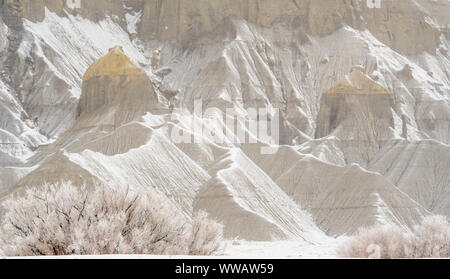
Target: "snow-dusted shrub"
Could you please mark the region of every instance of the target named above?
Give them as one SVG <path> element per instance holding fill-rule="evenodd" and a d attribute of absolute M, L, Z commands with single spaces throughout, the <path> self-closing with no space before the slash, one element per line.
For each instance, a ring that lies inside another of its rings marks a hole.
<path fill-rule="evenodd" d="M 436 216 L 431 216 L 425 217 L 421 224 L 414 228 L 414 234 L 411 239 L 410 244 L 407 250 L 408 252 L 408 256 L 412 258 L 443 258 L 441 257 L 450 258 L 450 225 L 445 216 Z"/>
<path fill-rule="evenodd" d="M 205 212 L 199 212 L 193 220 L 192 229 L 190 236 L 188 240 L 188 245 L 189 253 L 195 255 L 208 255 L 220 253 L 223 247 L 221 242 L 223 235 L 223 225 L 209 219 Z"/>
<path fill-rule="evenodd" d="M 446 217 L 442 216 L 429 216 L 424 218 L 420 225 L 415 226 L 413 232 L 408 234 L 402 232 L 401 228 L 397 226 L 378 226 L 371 228 L 361 228 L 358 232 L 343 243 L 337 250 L 338 255 L 342 257 L 363 258 L 433 258 L 450 257 L 450 225 Z"/>
<path fill-rule="evenodd" d="M 207 233 L 192 238 L 191 226 L 171 204 L 167 199 L 151 191 L 143 193 L 134 193 L 127 188 L 113 189 L 97 185 L 94 190 L 88 191 L 86 187 L 76 187 L 67 182 L 57 185 L 48 185 L 40 189 L 30 189 L 25 197 L 18 197 L 7 200 L 3 205 L 7 211 L 3 219 L 0 231 L 0 248 L 6 256 L 67 255 L 75 254 L 79 255 L 124 254 L 184 254 L 200 251 L 212 251 L 210 238 L 220 243 L 220 237 L 216 237 L 217 231 L 213 230 L 214 236 L 210 235 L 210 222 L 206 219 L 200 224 L 194 223 L 194 227 L 198 226 L 198 231 L 206 231 Z M 195 250 L 191 250 L 192 239 L 196 239 L 199 246 Z"/>
<path fill-rule="evenodd" d="M 359 258 L 402 258 L 406 256 L 405 249 L 408 239 L 401 229 L 393 226 L 378 226 L 371 228 L 360 228 L 356 234 L 344 242 L 337 250 L 338 255 L 342 257 Z"/>

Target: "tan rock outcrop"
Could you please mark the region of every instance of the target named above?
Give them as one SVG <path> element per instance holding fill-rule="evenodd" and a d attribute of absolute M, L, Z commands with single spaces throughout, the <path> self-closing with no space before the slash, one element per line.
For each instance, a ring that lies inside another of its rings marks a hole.
<path fill-rule="evenodd" d="M 117 46 L 110 49 L 107 55 L 94 62 L 88 69 L 83 77 L 82 93 L 78 108 L 79 117 L 85 114 L 95 113 L 99 109 L 110 111 L 114 116 L 114 124 L 116 127 L 144 114 L 149 111 L 158 107 L 158 98 L 152 87 L 150 79 L 145 72 L 134 64 L 125 54 L 121 46 Z"/>
<path fill-rule="evenodd" d="M 107 55 L 99 59 L 92 64 L 85 73 L 83 77 L 83 81 L 86 82 L 93 78 L 98 77 L 103 77 L 108 76 L 113 79 L 118 78 L 121 76 L 132 76 L 146 74 L 143 70 L 138 67 L 125 55 L 121 46 L 117 46 L 110 49 Z"/>

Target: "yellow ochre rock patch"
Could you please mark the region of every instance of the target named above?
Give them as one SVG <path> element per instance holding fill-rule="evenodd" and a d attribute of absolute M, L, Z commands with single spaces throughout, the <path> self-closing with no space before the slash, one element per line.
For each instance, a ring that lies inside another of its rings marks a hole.
<path fill-rule="evenodd" d="M 90 66 L 86 72 L 83 77 L 83 81 L 85 81 L 95 77 L 109 76 L 114 77 L 114 76 L 131 75 L 138 75 L 145 74 L 145 72 L 133 63 L 124 52 L 122 46 L 116 46 L 108 50 L 109 51 L 107 55 L 97 60 Z"/>
<path fill-rule="evenodd" d="M 346 75 L 345 79 L 338 82 L 332 87 L 325 91 L 325 94 L 390 94 L 388 90 L 373 80 L 365 74 L 365 69 L 359 66 L 354 66 L 350 74 Z"/>

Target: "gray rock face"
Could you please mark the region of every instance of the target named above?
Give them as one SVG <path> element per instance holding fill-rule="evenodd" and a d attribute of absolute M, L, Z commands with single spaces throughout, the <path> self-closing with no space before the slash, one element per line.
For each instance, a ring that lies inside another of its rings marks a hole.
<path fill-rule="evenodd" d="M 365 141 L 369 140 L 378 141 L 389 139 L 390 135 L 387 132 L 388 128 L 394 126 L 394 121 L 391 110 L 393 105 L 392 97 L 388 94 L 323 94 L 321 104 L 321 109 L 318 117 L 316 133 L 316 138 L 321 138 L 329 135 L 336 134 L 346 138 L 350 138 L 355 141 Z M 367 126 L 367 121 L 374 120 L 373 126 L 367 129 L 371 134 L 352 133 L 359 121 L 362 122 L 363 126 Z M 335 130 L 339 127 L 339 131 Z"/>
<path fill-rule="evenodd" d="M 449 187 L 450 183 L 450 176 L 448 172 L 450 165 L 450 146 L 435 141 L 429 140 L 428 141 L 416 142 L 396 141 L 386 145 L 383 151 L 375 158 L 371 162 L 370 168 L 384 175 L 401 190 L 417 201 L 430 211 L 439 214 L 446 215 L 450 215 L 450 191 Z"/>
<path fill-rule="evenodd" d="M 30 186 L 70 179 L 77 185 L 86 184 L 129 185 L 137 188 L 152 187 L 164 194 L 188 216 L 200 208 L 224 223 L 227 237 L 260 240 L 295 238 L 315 243 L 326 239 L 324 232 L 330 235 L 352 234 L 359 226 L 394 223 L 408 230 L 430 212 L 449 215 L 448 146 L 450 142 L 450 63 L 448 36 L 450 5 L 448 1 L 405 0 L 401 1 L 382 0 L 380 8 L 369 7 L 365 1 L 305 0 L 222 0 L 128 0 L 120 1 L 6 0 L 1 3 L 0 38 L 0 194 L 3 199 Z M 280 111 L 280 147 L 275 154 L 262 155 L 259 148 L 268 146 L 267 139 L 255 134 L 246 127 L 243 133 L 256 144 L 235 142 L 237 134 L 206 136 L 196 128 L 197 123 L 224 132 L 226 123 L 219 113 L 231 109 L 249 122 L 248 107 Z M 194 104 L 202 100 L 206 115 L 194 115 Z M 187 143 L 179 140 L 185 135 L 202 140 Z"/>
<path fill-rule="evenodd" d="M 445 0 L 432 4 L 422 0 L 420 4 L 415 1 L 402 1 L 386 0 L 379 9 L 371 7 L 363 1 L 345 1 L 323 0 L 319 1 L 305 0 L 281 0 L 276 3 L 269 0 L 251 0 L 241 1 L 227 0 L 223 1 L 191 0 L 132 0 L 114 1 L 100 0 L 94 1 L 80 0 L 5 0 L 7 5 L 20 7 L 20 11 L 24 17 L 32 21 L 42 21 L 45 16 L 45 8 L 64 16 L 64 12 L 76 13 L 92 20 L 100 20 L 106 15 L 123 15 L 127 10 L 142 11 L 142 18 L 139 35 L 145 40 L 154 39 L 162 40 L 171 39 L 176 39 L 184 45 L 192 43 L 192 38 L 201 38 L 202 35 L 225 30 L 223 23 L 230 19 L 243 19 L 251 23 L 266 27 L 273 26 L 276 22 L 283 21 L 297 27 L 302 27 L 311 35 L 325 36 L 331 34 L 346 24 L 362 31 L 366 28 L 381 41 L 396 50 L 409 54 L 417 53 L 426 50 L 435 50 L 439 45 L 439 27 L 426 20 L 426 13 L 433 12 L 440 26 L 446 26 L 450 23 L 447 17 L 443 16 L 450 6 Z M 416 43 L 416 37 L 420 39 L 420 43 Z M 410 35 L 414 32 L 416 36 Z"/>
<path fill-rule="evenodd" d="M 364 165 L 372 159 L 380 150 L 385 142 L 393 138 L 394 124 L 394 117 L 393 112 L 394 102 L 392 96 L 387 90 L 365 75 L 362 69 L 354 68 L 347 79 L 339 82 L 334 86 L 325 91 L 321 98 L 320 111 L 317 119 L 316 138 L 321 138 L 329 136 L 339 137 L 341 145 L 348 157 L 352 157 L 352 161 Z"/>

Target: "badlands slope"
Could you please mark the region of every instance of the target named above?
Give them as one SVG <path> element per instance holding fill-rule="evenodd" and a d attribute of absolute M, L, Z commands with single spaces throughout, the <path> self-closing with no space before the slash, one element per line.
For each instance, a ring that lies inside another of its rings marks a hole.
<path fill-rule="evenodd" d="M 19 1 L 7 0 L 1 5 L 0 33 L 0 197 L 6 198 L 27 188 L 69 179 L 76 185 L 127 185 L 138 188 L 151 187 L 168 197 L 189 219 L 196 210 L 203 210 L 224 224 L 226 238 L 253 241 L 292 240 L 319 247 L 334 237 L 352 234 L 360 227 L 378 224 L 397 224 L 408 230 L 424 216 L 433 212 L 450 216 L 450 56 L 449 52 L 450 2 L 442 0 L 434 1 L 417 0 L 383 1 L 380 8 L 369 8 L 365 1 L 303 0 L 194 1 L 186 0 L 154 0 L 79 1 L 79 6 L 60 0 Z M 255 120 L 247 108 L 266 108 L 275 120 L 274 111 L 279 110 L 279 137 L 267 138 L 244 125 Z M 242 134 L 232 131 L 225 134 L 226 120 L 222 116 L 227 109 L 238 115 Z M 205 114 L 197 113 L 195 106 L 201 100 Z M 262 147 L 272 147 L 273 152 L 264 153 Z M 203 125 L 210 133 L 203 133 L 197 127 Z M 246 136 L 244 143 L 236 140 L 242 135 Z"/>

